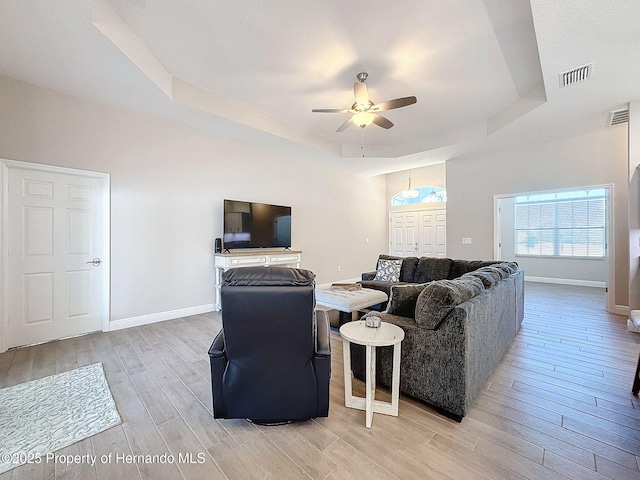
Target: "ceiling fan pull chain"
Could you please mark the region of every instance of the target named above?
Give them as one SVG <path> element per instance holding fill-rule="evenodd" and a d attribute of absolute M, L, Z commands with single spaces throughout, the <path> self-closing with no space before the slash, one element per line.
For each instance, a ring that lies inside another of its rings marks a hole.
<path fill-rule="evenodd" d="M 364 130 L 365 130 L 362 126 L 361 129 L 361 146 L 362 158 L 366 157 L 365 156 L 364 151 Z"/>

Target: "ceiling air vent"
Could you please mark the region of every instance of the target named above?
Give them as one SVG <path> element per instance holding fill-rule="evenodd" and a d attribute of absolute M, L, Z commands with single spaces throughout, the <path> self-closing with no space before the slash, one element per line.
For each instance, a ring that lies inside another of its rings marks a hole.
<path fill-rule="evenodd" d="M 567 86 L 575 83 L 583 81 L 591 77 L 593 66 L 593 62 L 588 64 L 559 74 L 560 84 L 561 87 Z"/>
<path fill-rule="evenodd" d="M 610 112 L 608 117 L 608 121 L 607 126 L 613 126 L 626 123 L 629 121 L 629 109 L 621 109 L 619 110 L 615 110 Z"/>

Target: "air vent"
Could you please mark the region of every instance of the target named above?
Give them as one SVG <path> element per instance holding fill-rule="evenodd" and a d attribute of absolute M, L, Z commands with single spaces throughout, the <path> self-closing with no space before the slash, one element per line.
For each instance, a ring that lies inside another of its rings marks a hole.
<path fill-rule="evenodd" d="M 583 81 L 591 77 L 593 66 L 593 62 L 588 64 L 559 74 L 560 84 L 561 87 L 567 86 L 575 83 Z"/>
<path fill-rule="evenodd" d="M 628 123 L 629 119 L 629 109 L 621 109 L 619 110 L 615 110 L 610 112 L 608 117 L 608 121 L 607 126 L 613 126 Z"/>

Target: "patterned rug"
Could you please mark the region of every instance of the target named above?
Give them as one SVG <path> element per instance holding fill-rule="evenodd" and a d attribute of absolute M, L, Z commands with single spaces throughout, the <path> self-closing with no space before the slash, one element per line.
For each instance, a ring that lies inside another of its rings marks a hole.
<path fill-rule="evenodd" d="M 0 390 L 0 474 L 6 471 L 55 451 L 103 431 L 121 422 L 101 364 L 98 363 L 63 373 L 28 382 Z"/>

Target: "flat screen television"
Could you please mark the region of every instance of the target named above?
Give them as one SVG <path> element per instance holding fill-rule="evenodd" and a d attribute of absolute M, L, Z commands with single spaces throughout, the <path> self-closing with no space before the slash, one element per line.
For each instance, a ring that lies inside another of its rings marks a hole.
<path fill-rule="evenodd" d="M 224 220 L 223 246 L 224 250 L 242 248 L 291 248 L 291 207 L 225 199 L 223 216 Z"/>

